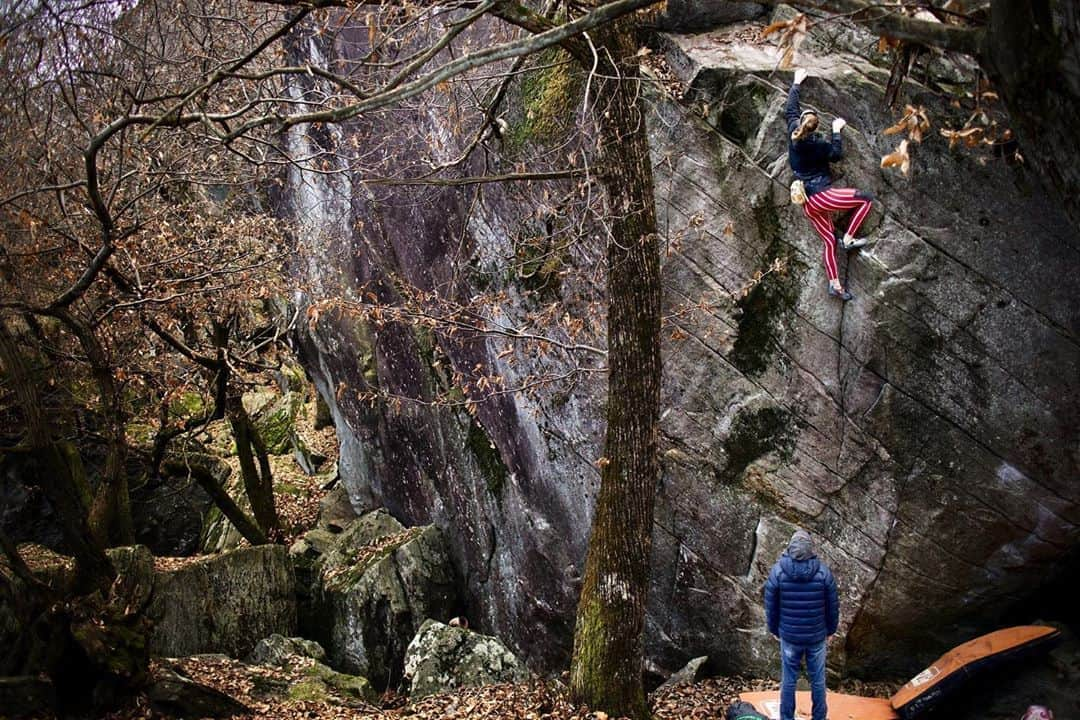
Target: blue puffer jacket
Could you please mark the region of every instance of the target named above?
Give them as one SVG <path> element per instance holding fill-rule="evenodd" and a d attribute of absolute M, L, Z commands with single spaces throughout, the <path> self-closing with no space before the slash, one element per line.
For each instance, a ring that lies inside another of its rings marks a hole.
<path fill-rule="evenodd" d="M 812 645 L 820 642 L 836 632 L 839 619 L 839 605 L 836 584 L 830 569 L 815 556 L 807 543 L 805 547 L 796 547 L 795 541 L 773 567 L 765 585 L 765 612 L 769 631 L 791 644 Z"/>
<path fill-rule="evenodd" d="M 823 139 L 815 133 L 797 142 L 790 140 L 791 133 L 799 126 L 800 106 L 799 95 L 801 86 L 793 85 L 789 93 L 785 110 L 785 116 L 787 121 L 789 144 L 789 161 L 795 177 L 803 181 L 807 195 L 811 196 L 831 186 L 832 178 L 829 162 L 841 160 L 843 153 L 840 133 L 832 133 L 831 142 Z"/>

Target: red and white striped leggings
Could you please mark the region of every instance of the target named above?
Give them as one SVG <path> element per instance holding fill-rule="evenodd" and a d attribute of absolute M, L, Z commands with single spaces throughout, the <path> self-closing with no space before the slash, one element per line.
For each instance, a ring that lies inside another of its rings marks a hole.
<path fill-rule="evenodd" d="M 809 197 L 803 207 L 804 213 L 822 239 L 824 246 L 824 261 L 829 281 L 838 279 L 838 275 L 835 252 L 835 238 L 832 212 L 857 208 L 847 228 L 847 233 L 851 235 L 855 234 L 871 208 L 871 200 L 866 197 L 859 197 L 860 193 L 853 188 L 828 188 Z"/>

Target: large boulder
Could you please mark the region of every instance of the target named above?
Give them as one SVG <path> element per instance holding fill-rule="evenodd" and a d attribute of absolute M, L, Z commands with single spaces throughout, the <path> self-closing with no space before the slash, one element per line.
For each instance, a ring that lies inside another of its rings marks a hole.
<path fill-rule="evenodd" d="M 427 620 L 407 648 L 404 669 L 411 699 L 416 699 L 456 688 L 508 682 L 519 682 L 530 678 L 530 673 L 524 664 L 495 637 L 480 634 L 461 627 L 453 627 L 434 620 Z"/>
<path fill-rule="evenodd" d="M 798 208 L 789 204 L 783 103 L 791 74 L 777 70 L 777 49 L 754 40 L 764 23 L 663 38 L 647 61 L 663 87 L 646 84 L 659 226 L 664 234 L 665 364 L 660 447 L 663 467 L 656 510 L 646 642 L 651 666 L 665 675 L 695 656 L 710 655 L 718 672 L 776 671 L 776 645 L 764 628 L 760 597 L 765 576 L 796 525 L 810 529 L 841 584 L 842 624 L 830 656 L 834 664 L 873 673 L 911 674 L 949 647 L 995 627 L 1003 613 L 1022 614 L 1029 595 L 1055 575 L 1075 574 L 1080 525 L 1080 461 L 1076 451 L 1080 412 L 1079 275 L 1076 233 L 1045 193 L 1039 175 L 983 150 L 951 150 L 936 129 L 963 126 L 972 107 L 953 108 L 923 83 L 974 87 L 972 70 L 932 53 L 900 99 L 927 107 L 933 133 L 912 149 L 912 177 L 878 167 L 899 139 L 879 132 L 898 120 L 882 103 L 890 58 L 865 52 L 877 39 L 839 21 L 815 24 L 796 61 L 812 70 L 802 98 L 826 117 L 847 118 L 842 182 L 878 196 L 867 230 L 876 244 L 840 257 L 841 273 L 857 298 L 845 305 L 826 296 L 821 244 Z M 341 436 L 341 477 L 355 508 L 381 503 L 407 524 L 435 523 L 446 533 L 479 627 L 503 638 L 538 668 L 555 670 L 567 663 L 601 457 L 605 384 L 600 373 L 575 374 L 585 355 L 566 360 L 499 337 L 434 336 L 405 323 L 364 324 L 350 313 L 326 313 L 305 325 L 298 346 Z M 498 323 L 561 335 L 581 321 L 574 343 L 604 347 L 601 227 L 577 227 L 576 209 L 553 207 L 552 198 L 575 195 L 570 183 L 488 184 L 479 196 L 444 187 L 362 189 L 362 178 L 345 171 L 331 175 L 295 171 L 281 204 L 303 226 L 317 260 L 297 269 L 313 302 L 374 292 L 387 303 L 403 281 L 462 303 L 485 291 L 500 293 Z M 408 156 L 452 161 L 470 139 L 437 113 L 411 111 L 334 129 L 337 144 L 379 142 L 390 177 Z M 567 372 L 574 386 L 549 383 L 522 393 L 493 393 L 468 413 L 454 406 L 365 401 L 373 395 L 429 398 L 454 391 L 454 374 L 497 378 L 507 389 Z M 536 237 L 576 238 L 558 264 L 558 286 L 530 287 L 505 259 Z M 566 102 L 548 71 L 525 73 L 521 94 Z M 331 62 L 366 52 L 361 45 L 311 42 Z M 319 153 L 323 138 L 296 132 L 289 137 L 297 154 Z M 550 324 L 536 323 L 536 310 L 557 305 Z M 464 173 L 496 169 L 480 157 Z M 480 23 L 485 38 L 501 28 Z"/>
<path fill-rule="evenodd" d="M 312 584 L 301 600 L 301 626 L 306 635 L 318 638 L 326 648 L 332 665 L 348 672 L 363 675 L 382 687 L 399 681 L 406 647 L 427 617 L 451 617 L 459 608 L 458 583 L 440 531 L 433 526 L 405 528 L 383 509 L 362 516 L 337 536 L 319 529 L 310 532 L 291 549 L 298 575 Z"/>
<path fill-rule="evenodd" d="M 275 633 L 286 636 L 296 635 L 297 614 L 295 578 L 287 549 L 281 546 L 265 545 L 241 549 L 185 563 L 177 569 L 167 569 L 157 572 L 154 583 L 153 596 L 147 611 L 154 624 L 150 645 L 152 654 L 173 657 L 216 652 L 240 658 L 251 652 L 259 640 Z"/>

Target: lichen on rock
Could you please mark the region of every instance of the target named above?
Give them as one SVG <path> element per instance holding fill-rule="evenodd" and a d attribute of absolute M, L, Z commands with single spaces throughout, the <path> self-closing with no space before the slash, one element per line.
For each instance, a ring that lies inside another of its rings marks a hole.
<path fill-rule="evenodd" d="M 520 682 L 530 678 L 531 674 L 523 663 L 496 638 L 429 619 L 425 622 L 407 648 L 404 669 L 405 677 L 409 682 L 409 695 L 414 699 L 456 688 L 506 682 Z"/>

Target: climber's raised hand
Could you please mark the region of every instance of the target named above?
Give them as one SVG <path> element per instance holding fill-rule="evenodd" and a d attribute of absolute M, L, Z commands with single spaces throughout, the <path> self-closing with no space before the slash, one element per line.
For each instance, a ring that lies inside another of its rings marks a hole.
<path fill-rule="evenodd" d="M 846 125 L 846 121 L 842 118 L 835 118 L 832 123 L 832 129 L 833 133 L 839 133 Z"/>
<path fill-rule="evenodd" d="M 795 70 L 794 77 L 794 84 L 797 85 L 801 84 L 806 78 L 808 74 L 807 70 L 803 68 L 799 68 Z"/>

